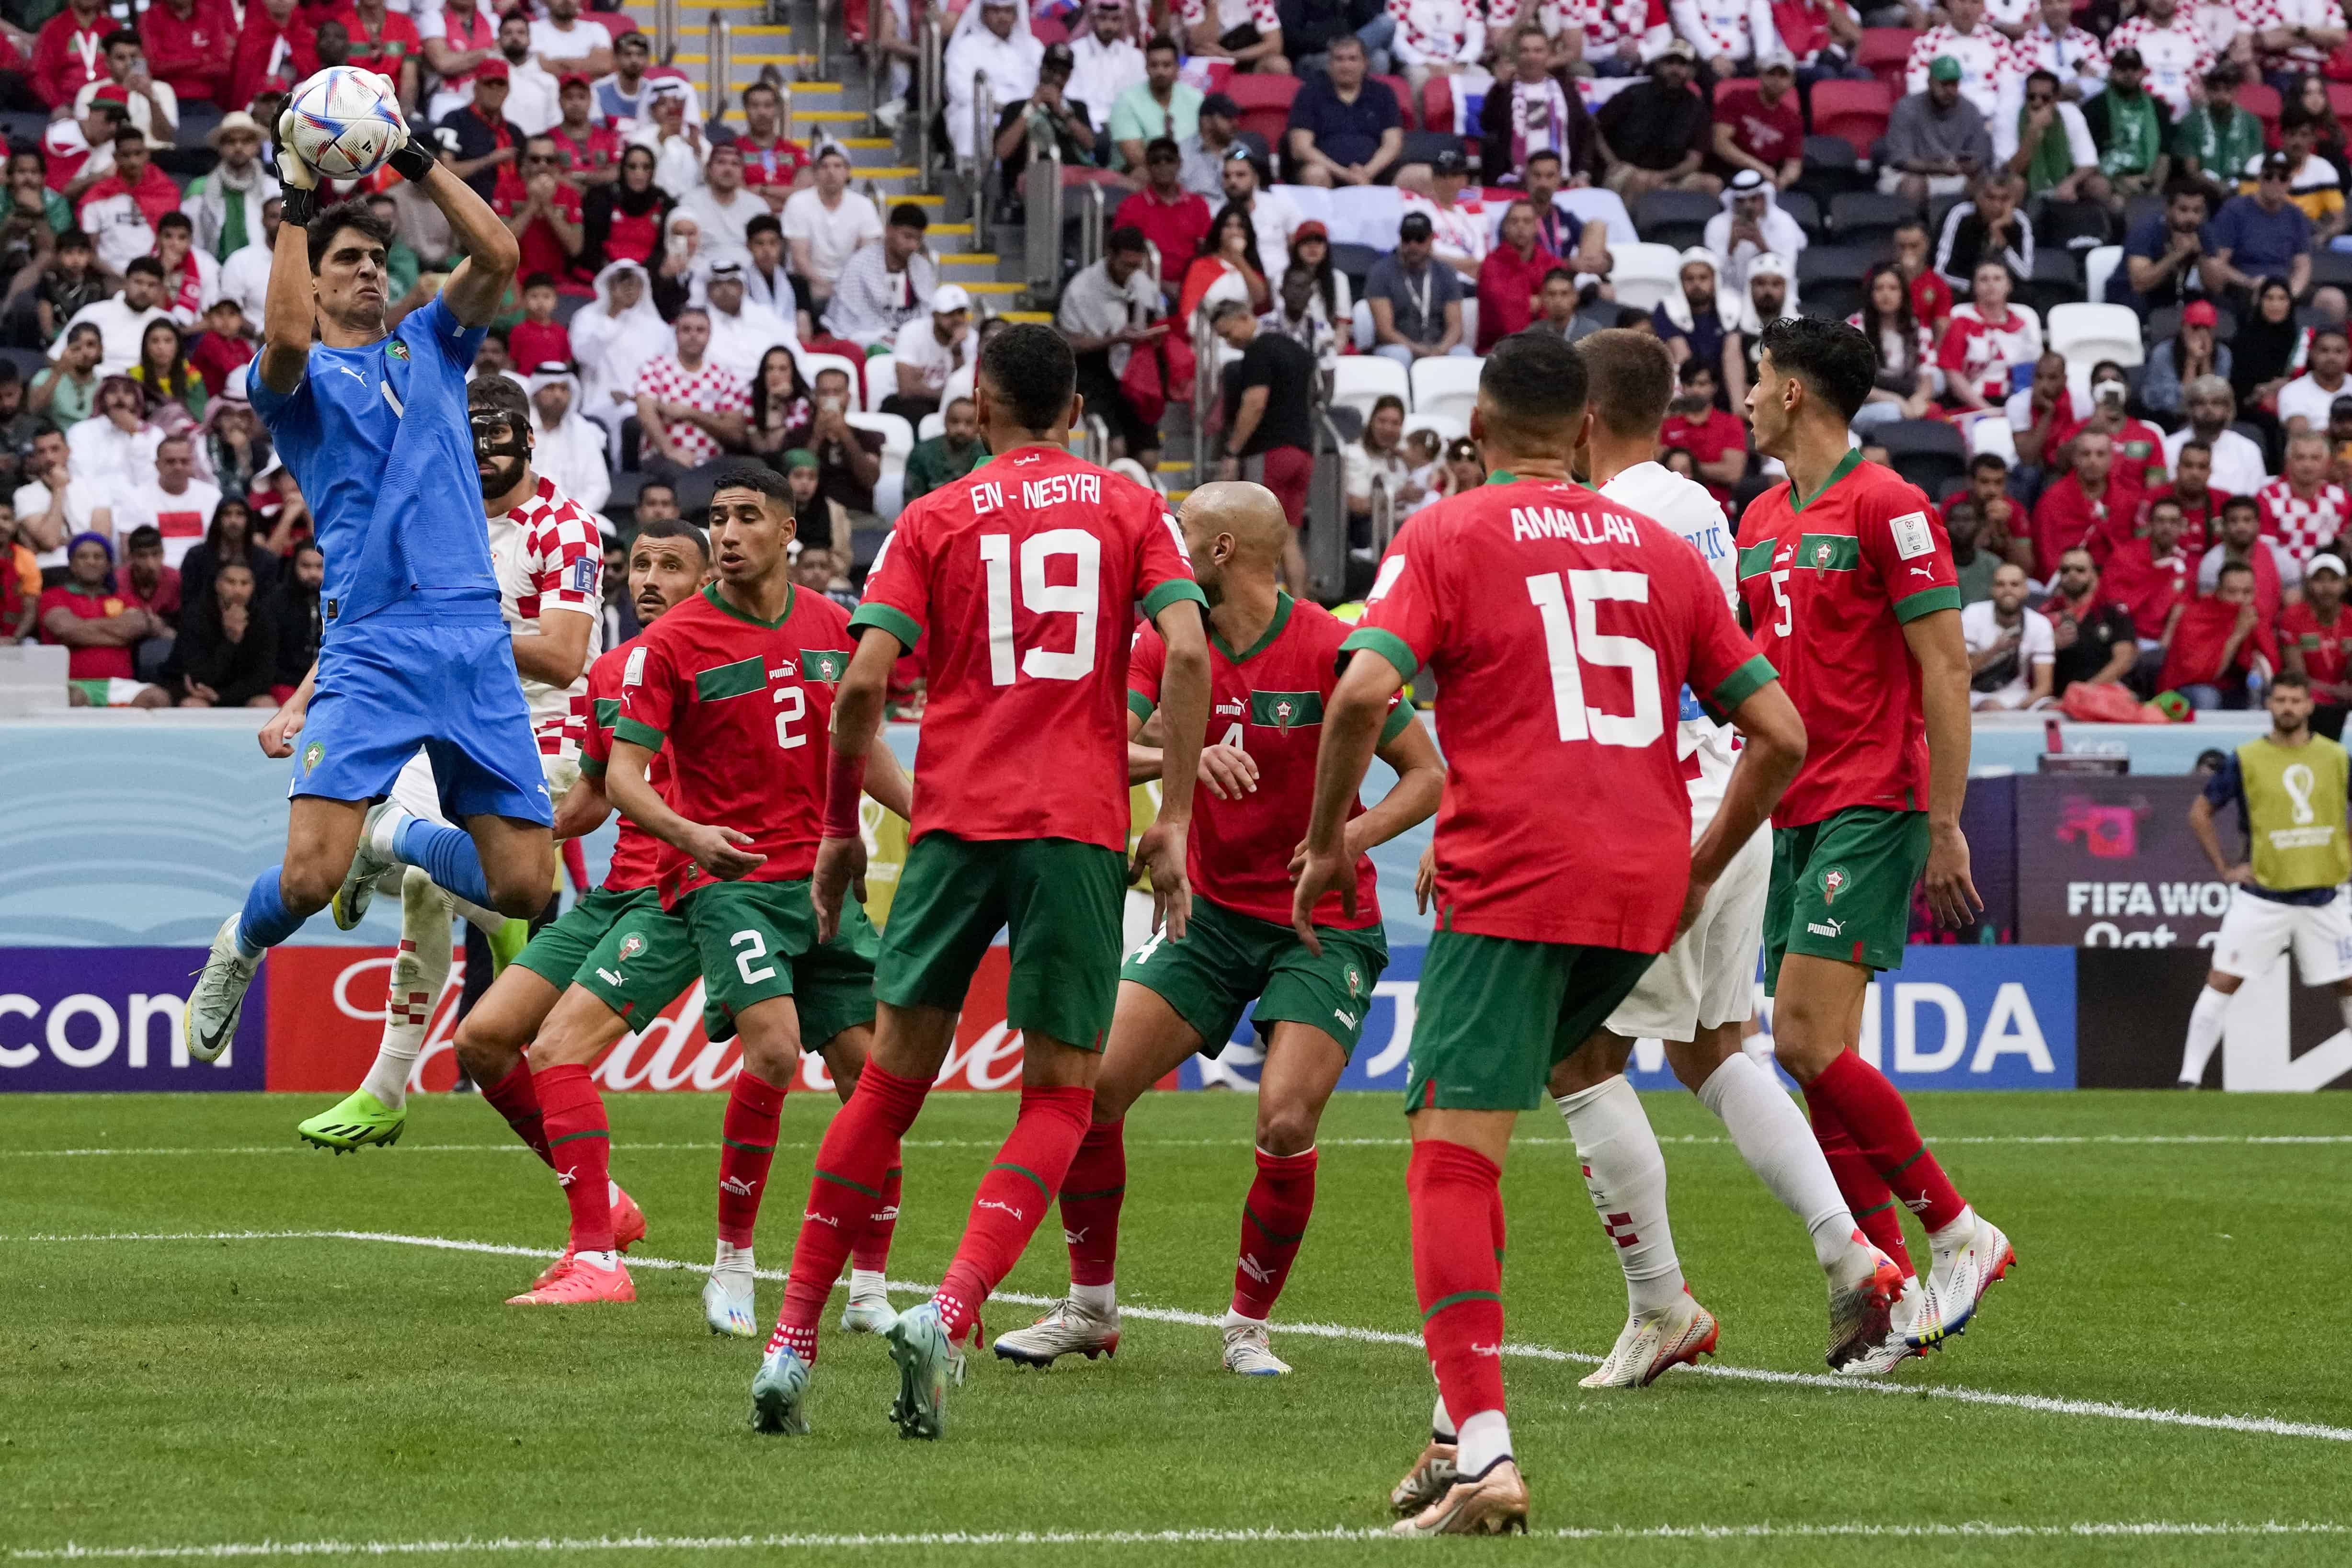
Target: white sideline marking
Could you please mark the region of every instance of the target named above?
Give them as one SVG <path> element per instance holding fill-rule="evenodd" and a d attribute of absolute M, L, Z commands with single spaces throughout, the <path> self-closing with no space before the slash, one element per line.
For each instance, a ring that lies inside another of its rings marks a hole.
<path fill-rule="evenodd" d="M 2352 1443 L 2352 1428 L 2259 1416 L 2221 1416 L 1937 1385 L 1903 1384 L 1712 1364 L 1691 1367 L 1696 1375 L 1755 1383 L 1874 1395 L 1932 1398 L 2049 1415 L 2092 1417 L 2251 1434 Z M 0 1244 L 327 1239 L 376 1242 L 461 1252 L 533 1259 L 555 1256 L 546 1249 L 405 1234 L 341 1229 L 309 1230 L 0 1235 Z M 1283 1322 L 1276 1325 L 1280 1333 L 1423 1350 L 1420 1334 L 1328 1323 Z M 1216 1327 L 1219 1318 L 1179 1309 L 1121 1305 L 1121 1316 L 1191 1327 Z M 1601 1357 L 1534 1343 L 1506 1343 L 1503 1355 L 1595 1366 Z M 630 1267 L 671 1271 L 704 1271 L 709 1265 L 647 1256 L 630 1256 Z M 1015 1305 L 1052 1306 L 1058 1299 L 999 1290 L 991 1300 Z M 898 1292 L 928 1295 L 935 1284 L 892 1280 L 887 1286 Z M 784 1270 L 757 1268 L 753 1277 L 772 1282 L 784 1280 Z"/>
<path fill-rule="evenodd" d="M 1324 1530 L 1204 1529 L 1153 1531 L 859 1533 L 809 1533 L 701 1537 L 645 1535 L 350 1542 L 332 1540 L 108 1547 L 77 1545 L 9 1550 L 12 1561 L 47 1561 L 441 1554 L 458 1552 L 704 1552 L 929 1547 L 1149 1546 L 1235 1543 L 1353 1544 L 1399 1540 L 1383 1529 L 1336 1528 Z M 1882 1539 L 1897 1540 L 2331 1537 L 2352 1534 L 2352 1526 L 2331 1521 L 2208 1522 L 2137 1521 L 2035 1525 L 1991 1522 L 1679 1525 L 1534 1530 L 1533 1537 L 1566 1542 Z"/>

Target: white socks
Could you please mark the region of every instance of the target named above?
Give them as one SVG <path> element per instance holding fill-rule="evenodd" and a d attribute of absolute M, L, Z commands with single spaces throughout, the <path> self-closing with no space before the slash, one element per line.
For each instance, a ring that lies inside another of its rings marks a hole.
<path fill-rule="evenodd" d="M 1636 1315 L 1666 1308 L 1683 1292 L 1685 1282 L 1672 1242 L 1665 1203 L 1666 1178 L 1663 1155 L 1634 1090 L 1621 1074 L 1598 1086 L 1555 1099 L 1572 1136 L 1592 1202 L 1613 1245 L 1627 1282 L 1630 1312 Z"/>
<path fill-rule="evenodd" d="M 1106 1283 L 1099 1285 L 1083 1285 L 1073 1283 L 1069 1288 L 1069 1300 L 1086 1312 L 1097 1318 L 1108 1318 L 1117 1315 L 1115 1283 Z"/>
<path fill-rule="evenodd" d="M 594 1251 L 575 1251 L 573 1255 L 576 1261 L 586 1263 L 607 1272 L 613 1271 L 619 1267 L 617 1250 L 606 1249 Z"/>
<path fill-rule="evenodd" d="M 1449 1444 L 1458 1443 L 1458 1432 L 1447 1410 L 1442 1394 L 1436 1397 L 1432 1421 L 1433 1440 Z"/>
<path fill-rule="evenodd" d="M 1698 1101 L 1722 1122 L 1746 1163 L 1762 1184 L 1808 1228 L 1820 1266 L 1829 1270 L 1850 1255 L 1856 1226 L 1804 1116 L 1765 1069 L 1741 1052 L 1727 1058 L 1697 1090 Z"/>
<path fill-rule="evenodd" d="M 376 1056 L 361 1087 L 391 1111 L 404 1108 L 410 1075 L 420 1051 L 436 1006 L 447 981 L 452 957 L 449 898 L 420 870 L 409 868 L 402 883 L 402 939 L 389 975 L 385 1021 Z"/>
<path fill-rule="evenodd" d="M 395 806 L 381 816 L 371 830 L 369 841 L 373 851 L 381 858 L 396 862 L 398 858 L 395 844 L 398 830 L 412 816 L 404 809 Z"/>
<path fill-rule="evenodd" d="M 850 1277 L 849 1295 L 852 1301 L 875 1300 L 887 1297 L 886 1278 L 880 1271 L 859 1270 L 853 1267 Z"/>
<path fill-rule="evenodd" d="M 751 1274 L 754 1267 L 754 1250 L 749 1247 L 738 1248 L 722 1240 L 716 1242 L 716 1252 L 711 1272 L 715 1274 Z"/>
<path fill-rule="evenodd" d="M 1457 1473 L 1463 1479 L 1474 1479 L 1483 1475 L 1496 1463 L 1514 1457 L 1507 1416 L 1502 1410 L 1488 1410 L 1471 1415 L 1459 1424 L 1455 1466 Z"/>
<path fill-rule="evenodd" d="M 2194 1086 L 2200 1083 L 2211 1057 L 2220 1044 L 2231 996 L 2208 986 L 2201 989 L 2190 1016 L 2179 1075 L 2179 1082 Z M 2352 1022 L 2352 1006 L 2346 1009 L 2347 1022 Z"/>

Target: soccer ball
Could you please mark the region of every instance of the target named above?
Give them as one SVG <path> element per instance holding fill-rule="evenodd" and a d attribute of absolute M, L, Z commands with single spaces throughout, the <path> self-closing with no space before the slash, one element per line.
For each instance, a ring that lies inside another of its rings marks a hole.
<path fill-rule="evenodd" d="M 398 141 L 403 118 L 391 84 L 381 75 L 351 67 L 330 67 L 301 82 L 290 102 L 288 133 L 296 154 L 321 176 L 341 180 L 362 178 L 378 169 Z"/>

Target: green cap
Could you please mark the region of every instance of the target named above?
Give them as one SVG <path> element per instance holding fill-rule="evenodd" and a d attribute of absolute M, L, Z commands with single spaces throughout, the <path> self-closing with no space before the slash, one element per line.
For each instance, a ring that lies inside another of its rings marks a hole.
<path fill-rule="evenodd" d="M 820 465 L 814 453 L 804 448 L 794 448 L 784 452 L 782 461 L 784 469 L 788 471 L 793 468 L 803 467 L 815 469 Z"/>
<path fill-rule="evenodd" d="M 1962 79 L 1963 72 L 1961 65 L 1956 57 L 1946 55 L 1935 57 L 1929 67 L 1928 74 L 1930 80 L 1957 82 Z"/>

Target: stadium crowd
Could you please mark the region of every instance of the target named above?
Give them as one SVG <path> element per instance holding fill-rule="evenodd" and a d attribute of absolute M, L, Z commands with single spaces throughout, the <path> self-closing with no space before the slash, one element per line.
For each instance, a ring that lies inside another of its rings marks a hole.
<path fill-rule="evenodd" d="M 2305 668 L 2333 734 L 2352 697 L 2339 624 L 2352 470 L 2344 148 L 2352 57 L 2341 12 L 2292 2 L 1952 1 L 1853 9 L 1836 0 L 1223 0 L 1154 7 L 970 2 L 948 26 L 945 133 L 961 156 L 1001 167 L 999 219 L 1015 214 L 1034 139 L 1116 193 L 1105 255 L 1066 282 L 1056 317 L 1130 474 L 1156 480 L 1166 408 L 1190 401 L 1197 325 L 1223 339 L 1222 473 L 1248 459 L 1304 524 L 1318 393 L 1366 416 L 1343 455 L 1351 526 L 1383 486 L 1403 513 L 1485 478 L 1476 448 L 1400 386 L 1349 398 L 1340 361 L 1473 359 L 1507 334 L 1641 324 L 1667 340 L 1682 374 L 1668 455 L 1737 512 L 1779 476 L 1751 448 L 1743 407 L 1762 324 L 1795 312 L 1848 318 L 1879 346 L 1885 369 L 1855 437 L 1937 500 L 1954 539 L 1985 706 L 2063 702 L 2072 685 L 2180 691 L 2193 705 L 2246 706 L 2276 669 Z M 984 461 L 968 392 L 989 319 L 928 246 L 926 207 L 860 193 L 846 148 L 792 141 L 775 84 L 749 87 L 734 126 L 624 17 L 561 0 L 499 14 L 472 0 L 26 5 L 0 11 L 0 100 L 43 132 L 12 139 L 0 247 L 9 282 L 0 324 L 19 362 L 0 364 L 0 634 L 67 643 L 79 702 L 268 706 L 295 684 L 317 646 L 319 568 L 301 497 L 233 382 L 254 350 L 278 206 L 271 130 L 290 88 L 324 64 L 379 69 L 450 167 L 492 201 L 524 248 L 521 283 L 476 367 L 530 389 L 541 469 L 612 527 L 675 513 L 687 475 L 746 454 L 783 471 L 803 503 L 798 574 L 846 601 L 900 506 Z M 388 259 L 396 315 L 422 304 L 452 262 L 447 225 L 388 170 L 367 183 L 397 236 Z M 915 30 L 897 0 L 851 26 L 901 95 Z M 2086 295 L 2130 313 L 2069 320 Z M 976 146 L 983 82 L 998 130 Z M 612 637 L 636 630 L 616 593 Z"/>

